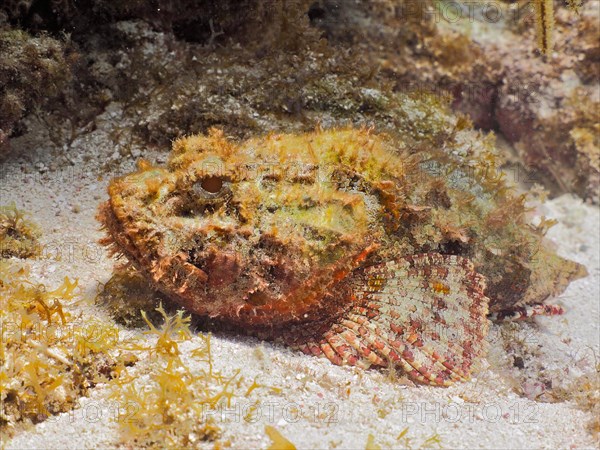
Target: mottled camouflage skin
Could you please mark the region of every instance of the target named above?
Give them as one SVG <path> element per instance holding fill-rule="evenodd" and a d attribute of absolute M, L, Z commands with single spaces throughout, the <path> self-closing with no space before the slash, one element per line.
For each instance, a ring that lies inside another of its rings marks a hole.
<path fill-rule="evenodd" d="M 99 218 L 109 231 L 104 243 L 121 253 L 159 289 L 191 311 L 266 338 L 279 338 L 308 352 L 324 355 L 336 363 L 371 365 L 397 364 L 416 380 L 433 384 L 447 384 L 469 376 L 473 362 L 483 354 L 488 310 L 501 311 L 523 303 L 536 303 L 563 289 L 579 270 L 578 265 L 562 260 L 545 248 L 539 231 L 525 223 L 522 197 L 514 197 L 502 182 L 468 170 L 470 159 L 460 155 L 447 156 L 437 150 L 416 153 L 400 141 L 368 130 L 342 129 L 299 135 L 271 135 L 235 144 L 215 129 L 207 136 L 193 136 L 176 141 L 167 167 L 161 168 L 142 163 L 138 172 L 111 181 L 108 201 L 101 206 Z M 541 254 L 546 272 L 535 271 Z"/>

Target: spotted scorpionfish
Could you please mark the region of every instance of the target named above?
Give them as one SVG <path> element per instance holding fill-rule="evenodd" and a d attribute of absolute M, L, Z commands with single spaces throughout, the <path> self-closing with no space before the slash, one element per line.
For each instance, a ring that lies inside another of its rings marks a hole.
<path fill-rule="evenodd" d="M 167 167 L 155 167 L 141 160 L 138 171 L 110 182 L 108 201 L 102 204 L 97 216 L 108 232 L 102 242 L 127 259 L 155 287 L 191 312 L 263 338 L 282 341 L 309 354 L 324 356 L 334 363 L 361 366 L 395 366 L 416 382 L 445 386 L 469 378 L 479 358 L 485 354 L 489 319 L 520 318 L 538 314 L 561 314 L 561 307 L 542 303 L 548 297 L 563 291 L 570 281 L 584 274 L 581 266 L 556 256 L 544 243 L 541 231 L 525 222 L 523 198 L 488 186 L 458 164 L 446 165 L 443 177 L 431 164 L 431 159 L 410 151 L 389 136 L 351 128 L 300 134 L 273 134 L 236 144 L 217 129 L 175 141 Z"/>

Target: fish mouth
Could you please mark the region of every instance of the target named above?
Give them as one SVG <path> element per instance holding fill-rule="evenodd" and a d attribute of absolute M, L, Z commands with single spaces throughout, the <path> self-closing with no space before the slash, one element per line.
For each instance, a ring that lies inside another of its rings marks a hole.
<path fill-rule="evenodd" d="M 142 252 L 132 236 L 136 230 L 130 230 L 126 223 L 120 220 L 109 200 L 100 205 L 96 218 L 106 230 L 106 235 L 99 240 L 100 244 L 107 247 L 111 256 L 124 257 L 139 271 L 146 277 L 152 286 L 169 297 L 176 299 L 177 303 L 194 312 L 201 314 L 206 314 L 210 308 L 210 303 L 204 298 L 199 301 L 198 296 L 205 290 L 208 277 L 206 273 L 199 268 L 187 262 L 178 255 L 160 259 L 155 251 Z"/>
<path fill-rule="evenodd" d="M 168 224 L 148 221 L 149 217 L 136 211 L 128 202 L 125 208 L 119 196 L 110 199 L 100 204 L 96 217 L 107 233 L 99 242 L 107 247 L 111 255 L 124 256 L 148 281 L 152 286 L 189 311 L 202 316 L 221 319 L 248 328 L 272 330 L 290 323 L 308 324 L 326 317 L 337 317 L 350 303 L 348 277 L 378 245 L 374 244 L 358 252 L 349 242 L 340 247 L 336 258 L 319 260 L 301 245 L 292 245 L 273 234 L 263 232 L 257 242 L 250 238 L 256 237 L 243 229 L 221 229 L 217 230 L 237 238 L 223 247 L 207 239 L 202 246 L 195 239 L 188 248 L 180 242 L 165 246 L 160 244 L 166 238 L 163 233 Z M 215 231 L 215 227 L 210 225 L 210 232 Z M 196 238 L 204 241 L 199 234 Z"/>
<path fill-rule="evenodd" d="M 99 240 L 100 244 L 107 247 L 111 256 L 124 257 L 138 270 L 147 275 L 156 282 L 162 277 L 167 270 L 167 264 L 162 264 L 163 267 L 157 267 L 156 261 L 159 260 L 156 250 L 148 247 L 147 251 L 143 252 L 136 243 L 133 236 L 140 231 L 133 227 L 128 227 L 126 223 L 120 220 L 109 200 L 101 204 L 96 217 L 106 231 L 106 235 Z M 177 255 L 170 258 L 166 258 L 170 266 L 179 266 L 174 261 L 178 259 Z M 174 273 L 173 278 L 181 278 L 186 275 L 182 273 Z M 181 267 L 175 267 L 169 271 L 181 272 Z M 193 271 L 202 272 L 199 268 L 189 265 L 193 267 Z M 146 240 L 150 240 L 152 236 L 142 236 Z"/>

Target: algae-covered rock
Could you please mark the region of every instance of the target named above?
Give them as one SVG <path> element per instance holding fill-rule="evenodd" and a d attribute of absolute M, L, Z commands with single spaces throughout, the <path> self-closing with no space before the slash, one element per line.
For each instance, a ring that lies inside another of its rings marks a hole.
<path fill-rule="evenodd" d="M 8 139 L 14 131 L 14 127 L 18 120 L 34 108 L 43 105 L 50 99 L 56 97 L 71 79 L 71 66 L 70 52 L 66 43 L 46 35 L 34 37 L 22 30 L 4 30 L 0 30 L 0 160 L 8 149 Z"/>
<path fill-rule="evenodd" d="M 590 2 L 579 15 L 564 9 L 558 10 L 555 30 L 556 50 L 544 60 L 535 56 L 525 43 L 497 48 L 489 47 L 488 58 L 504 61 L 505 79 L 498 91 L 498 99 L 495 106 L 495 115 L 499 129 L 515 147 L 525 165 L 550 182 L 546 184 L 553 193 L 571 192 L 597 203 L 600 185 L 598 127 L 600 120 L 600 99 L 598 62 L 600 55 L 598 12 L 598 2 Z"/>
<path fill-rule="evenodd" d="M 156 2 L 88 0 L 76 4 L 67 0 L 43 8 L 42 2 L 8 1 L 1 6 L 5 28 L 18 27 L 32 32 L 71 33 L 87 61 L 77 73 L 79 89 L 68 94 L 68 121 L 87 123 L 112 100 L 125 102 L 127 120 L 143 141 L 161 144 L 187 133 L 204 132 L 212 125 L 220 125 L 240 138 L 264 130 L 309 129 L 315 120 L 330 122 L 333 116 L 357 123 L 375 119 L 378 111 L 390 115 L 390 104 L 380 92 L 428 91 L 453 97 L 453 108 L 469 115 L 478 127 L 501 131 L 518 150 L 521 162 L 554 193 L 570 191 L 595 201 L 599 176 L 596 164 L 598 146 L 585 136 L 595 131 L 585 123 L 598 121 L 585 112 L 597 109 L 598 61 L 596 2 L 583 3 L 578 14 L 561 6 L 550 13 L 545 23 L 539 16 L 539 6 L 553 3 L 542 0 L 518 7 L 508 1 L 492 5 L 495 16 L 490 18 L 489 5 L 477 4 L 457 11 L 455 3 L 411 0 L 371 2 L 307 1 L 241 1 L 185 0 Z M 46 86 L 33 89 L 15 89 L 2 92 L 5 118 L 0 121 L 0 143 L 6 148 L 15 121 L 52 91 Z M 554 24 L 554 52 L 540 58 L 534 22 Z M 44 79 L 60 87 L 62 76 L 44 67 L 51 74 Z M 579 104 L 575 97 L 588 97 L 591 108 Z M 24 67 L 18 76 L 28 82 L 30 69 Z M 40 34 L 30 41 L 52 39 Z M 132 131 L 130 125 L 115 134 Z"/>
<path fill-rule="evenodd" d="M 33 256 L 40 250 L 38 240 L 41 234 L 39 227 L 34 223 L 24 217 L 25 213 L 19 209 L 14 205 L 0 207 L 0 257 L 5 258 L 12 257 L 25 258 Z"/>
<path fill-rule="evenodd" d="M 461 10 L 455 2 L 418 2 L 408 0 L 400 2 L 381 2 L 375 6 L 360 2 L 349 4 L 333 1 L 321 1 L 315 9 L 313 23 L 324 31 L 330 42 L 345 48 L 359 48 L 362 53 L 370 55 L 370 65 L 391 82 L 395 91 L 425 90 L 436 93 L 446 92 L 453 97 L 453 108 L 469 115 L 477 127 L 501 132 L 516 147 L 520 160 L 527 169 L 554 194 L 573 192 L 597 203 L 600 174 L 596 162 L 599 156 L 598 143 L 590 137 L 597 134 L 593 125 L 598 122 L 600 73 L 598 66 L 599 51 L 598 2 L 585 2 L 576 13 L 575 2 L 548 12 L 545 22 L 553 25 L 553 31 L 546 41 L 545 56 L 540 55 L 540 47 L 536 41 L 539 33 L 535 25 L 541 23 L 538 5 L 553 3 L 543 0 L 521 5 L 507 2 L 465 4 Z"/>
<path fill-rule="evenodd" d="M 117 323 L 130 327 L 143 327 L 146 323 L 140 311 L 145 312 L 147 318 L 153 322 L 157 322 L 161 317 L 156 308 L 165 300 L 147 281 L 140 273 L 131 267 L 122 267 L 115 270 L 112 277 L 104 284 L 95 299 L 96 303 L 104 306 Z"/>
<path fill-rule="evenodd" d="M 52 33 L 67 32 L 79 37 L 89 34 L 108 24 L 112 24 L 125 20 L 142 20 L 151 25 L 154 30 L 173 34 L 181 40 L 211 45 L 230 41 L 261 46 L 270 45 L 277 39 L 279 45 L 293 47 L 302 40 L 301 35 L 307 31 L 307 12 L 311 2 L 307 0 L 279 0 L 266 2 L 259 0 L 159 0 L 151 2 L 136 0 L 127 0 L 116 2 L 109 0 L 65 0 L 53 1 L 51 7 L 44 2 L 36 2 L 28 0 L 7 0 L 0 8 L 9 24 L 33 32 L 45 31 Z"/>

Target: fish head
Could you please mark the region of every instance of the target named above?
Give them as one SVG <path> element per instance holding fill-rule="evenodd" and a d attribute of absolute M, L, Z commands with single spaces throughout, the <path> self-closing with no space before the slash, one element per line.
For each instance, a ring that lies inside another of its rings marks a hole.
<path fill-rule="evenodd" d="M 368 136 L 355 130 L 301 135 L 271 135 L 237 144 L 226 138 L 220 130 L 213 130 L 207 135 L 197 135 L 175 140 L 167 167 L 154 167 L 142 161 L 138 171 L 112 181 L 109 186 L 109 200 L 101 206 L 99 218 L 108 230 L 107 244 L 123 254 L 161 290 L 191 311 L 212 317 L 266 326 L 275 322 L 311 320 L 325 308 L 328 301 L 340 308 L 347 299 L 340 293 L 335 300 L 327 300 L 346 277 L 381 245 L 383 230 L 379 225 L 381 202 L 377 185 L 354 166 L 369 164 L 373 171 L 378 160 L 368 148 Z M 348 148 L 350 141 L 356 148 Z"/>

